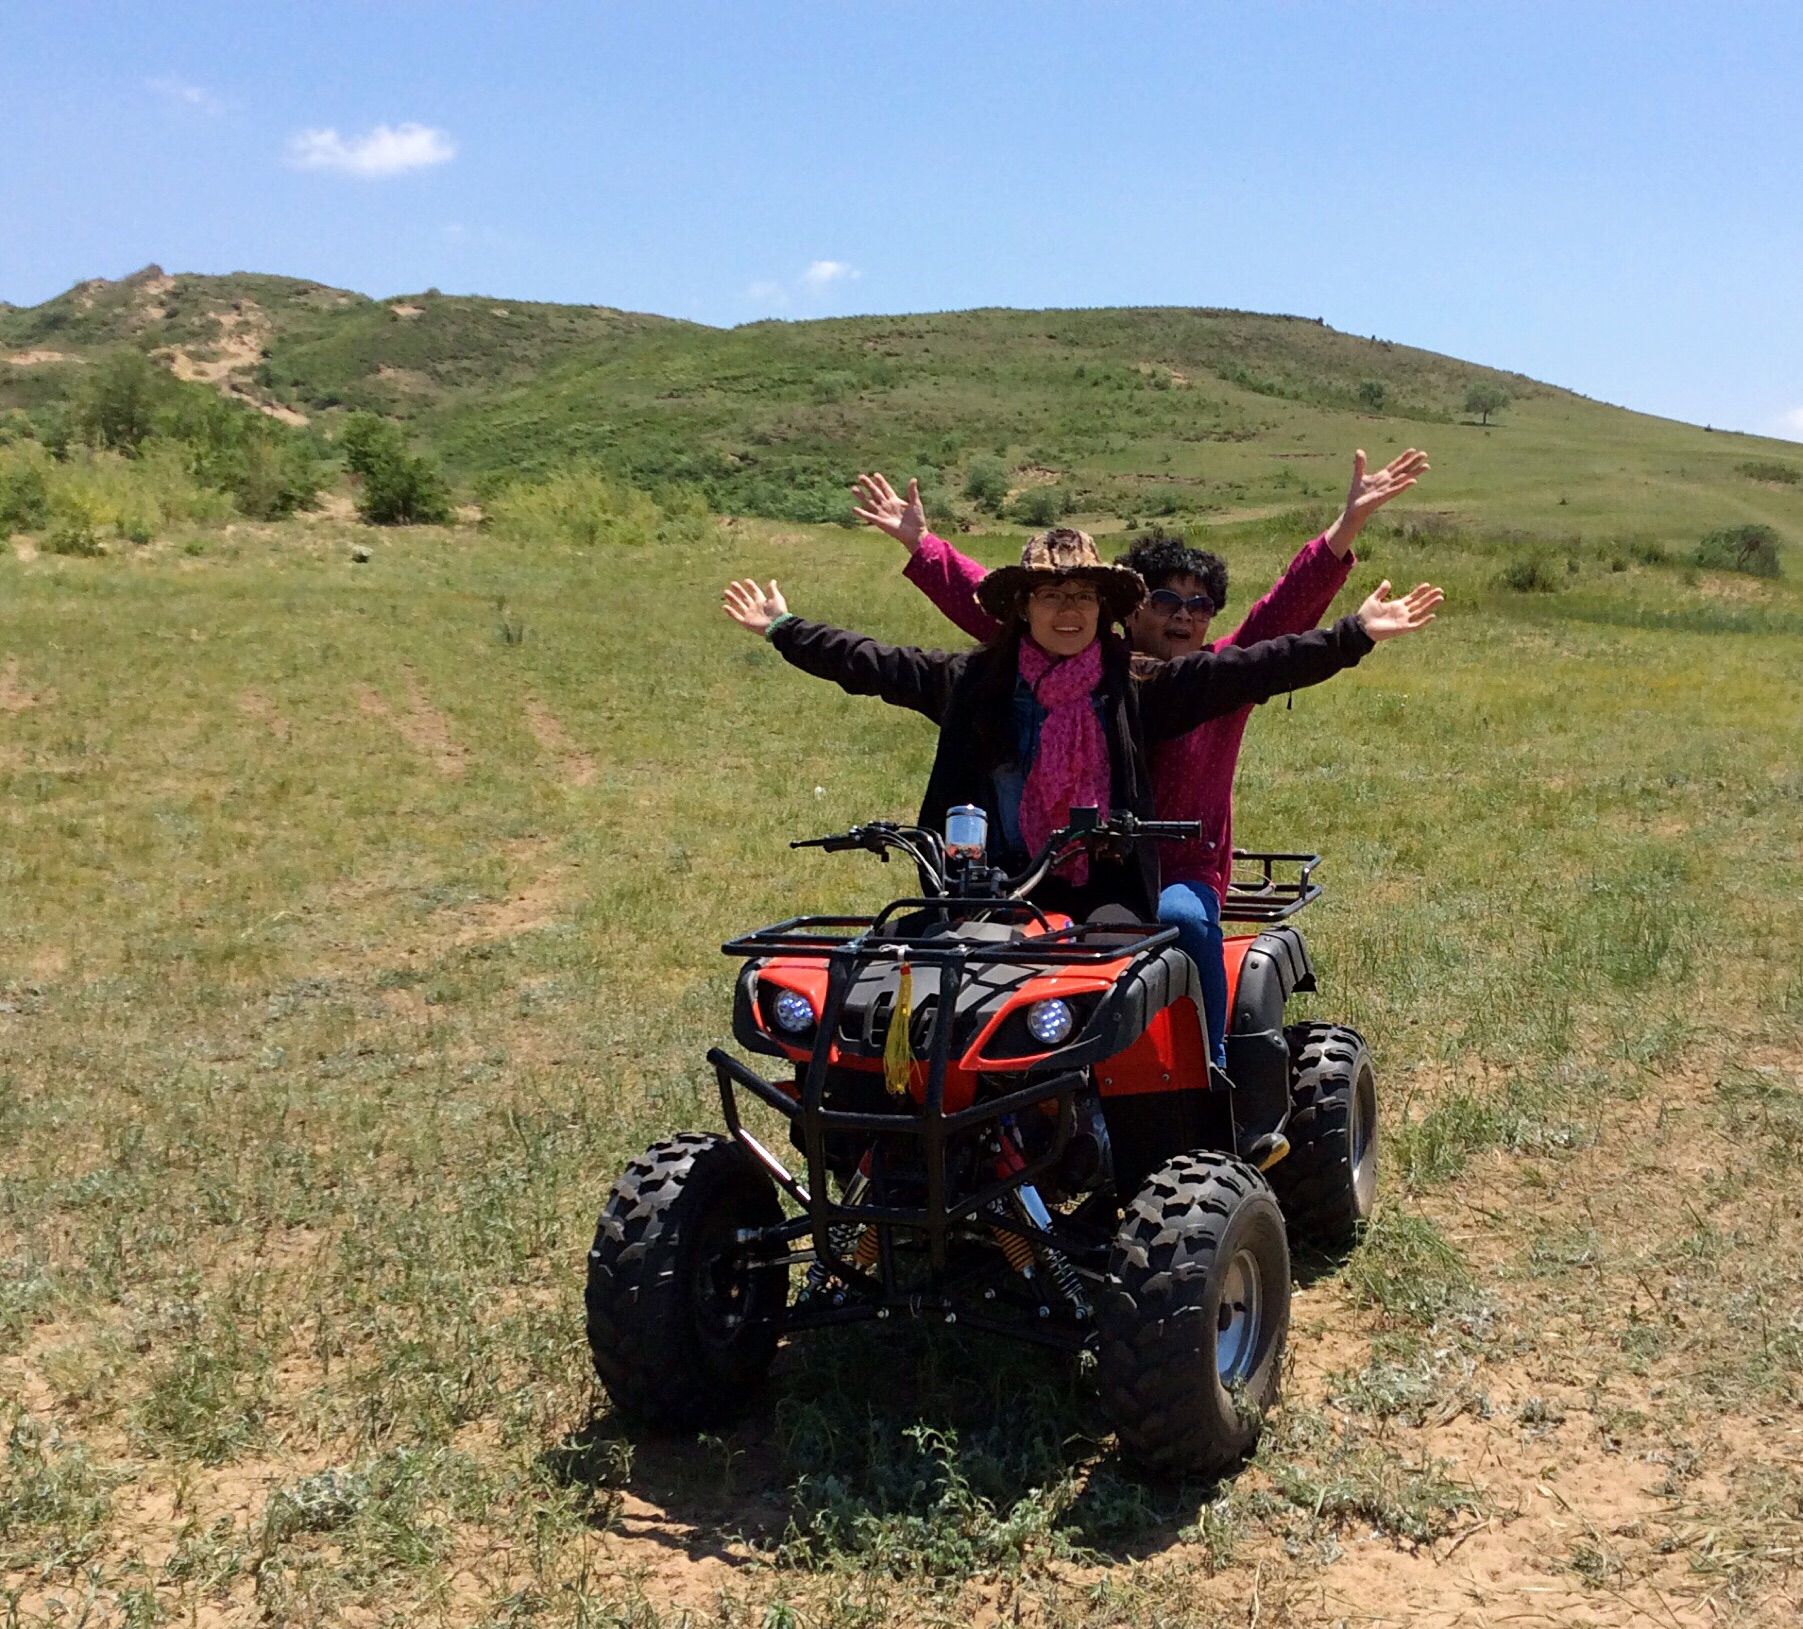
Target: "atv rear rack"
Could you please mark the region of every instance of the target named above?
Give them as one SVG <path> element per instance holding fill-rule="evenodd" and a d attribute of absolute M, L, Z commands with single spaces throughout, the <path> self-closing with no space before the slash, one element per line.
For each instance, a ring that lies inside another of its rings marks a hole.
<path fill-rule="evenodd" d="M 1261 867 L 1261 875 L 1257 879 L 1235 876 L 1231 879 L 1221 914 L 1223 922 L 1272 923 L 1287 920 L 1322 895 L 1322 887 L 1311 879 L 1320 861 L 1319 854 L 1234 850 L 1232 858 L 1236 867 L 1242 863 Z M 1294 876 L 1278 877 L 1275 867 L 1294 864 L 1298 869 Z"/>

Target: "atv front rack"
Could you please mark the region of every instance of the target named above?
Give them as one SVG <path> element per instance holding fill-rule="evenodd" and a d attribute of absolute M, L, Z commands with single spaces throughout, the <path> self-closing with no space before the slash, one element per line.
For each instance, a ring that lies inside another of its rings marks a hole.
<path fill-rule="evenodd" d="M 1088 923 L 1050 930 L 1040 909 L 1019 901 L 953 898 L 896 900 L 878 916 L 811 916 L 792 918 L 726 943 L 725 954 L 747 957 L 813 957 L 827 962 L 827 984 L 808 1064 L 793 1090 L 767 1080 L 719 1047 L 706 1053 L 717 1077 L 726 1127 L 805 1213 L 781 1230 L 792 1239 L 811 1232 L 817 1258 L 842 1282 L 865 1289 L 864 1307 L 847 1309 L 846 1318 L 876 1315 L 912 1299 L 900 1286 L 894 1253 L 894 1229 L 923 1234 L 935 1278 L 945 1269 L 953 1229 L 976 1219 L 1069 1254 L 1082 1254 L 1082 1247 L 989 1207 L 1057 1166 L 1074 1131 L 1073 1094 L 1086 1083 L 1085 1071 L 1053 1068 L 1019 1088 L 948 1114 L 945 1108 L 946 1077 L 951 1061 L 960 990 L 970 970 L 996 964 L 1080 965 L 1102 963 L 1175 943 L 1176 929 L 1136 923 Z M 904 953 L 913 965 L 937 968 L 939 983 L 928 1040 L 923 1100 L 895 1113 L 874 1113 L 825 1107 L 831 1052 L 853 981 L 861 967 Z M 925 1204 L 840 1203 L 833 1200 L 826 1145 L 835 1131 L 920 1141 Z M 951 1139 L 1061 1099 L 1050 1146 L 1008 1174 L 954 1199 L 948 1198 L 947 1153 Z M 901 910 L 1032 920 L 1048 931 L 1006 944 L 882 932 Z M 736 1094 L 741 1088 L 792 1123 L 806 1162 L 806 1181 L 799 1180 L 742 1124 Z M 833 1230 L 875 1225 L 878 1252 L 874 1276 L 835 1245 Z M 1049 1328 L 1036 1338 L 1067 1345 L 1066 1337 Z"/>
<path fill-rule="evenodd" d="M 1311 879 L 1320 861 L 1319 854 L 1234 850 L 1232 858 L 1236 868 L 1242 864 L 1259 866 L 1262 874 L 1256 878 L 1232 876 L 1220 916 L 1224 922 L 1271 923 L 1287 920 L 1321 896 L 1322 887 Z M 1294 876 L 1277 876 L 1278 865 L 1295 865 L 1298 869 Z"/>

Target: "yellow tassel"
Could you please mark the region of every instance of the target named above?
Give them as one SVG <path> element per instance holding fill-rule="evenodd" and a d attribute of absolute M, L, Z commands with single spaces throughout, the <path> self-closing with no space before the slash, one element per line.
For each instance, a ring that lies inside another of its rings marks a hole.
<path fill-rule="evenodd" d="M 906 1095 L 909 1085 L 912 1056 L 910 1032 L 912 984 L 911 967 L 905 956 L 899 962 L 897 993 L 884 1048 L 883 1065 L 885 1083 L 889 1092 L 898 1097 Z"/>

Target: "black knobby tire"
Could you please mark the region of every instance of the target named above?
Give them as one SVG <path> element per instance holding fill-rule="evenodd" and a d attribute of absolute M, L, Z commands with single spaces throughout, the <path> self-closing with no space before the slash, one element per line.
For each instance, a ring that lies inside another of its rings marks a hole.
<path fill-rule="evenodd" d="M 1290 1058 L 1290 1153 L 1269 1170 L 1269 1177 L 1293 1234 L 1330 1251 L 1352 1244 L 1372 1213 L 1376 1197 L 1378 1144 L 1375 1068 L 1365 1040 L 1351 1028 L 1310 1022 L 1286 1028 Z"/>
<path fill-rule="evenodd" d="M 1127 1455 L 1156 1472 L 1212 1475 L 1227 1470 L 1257 1441 L 1262 1413 L 1276 1398 L 1290 1306 L 1289 1256 L 1283 1216 L 1263 1178 L 1247 1164 L 1224 1154 L 1196 1152 L 1178 1156 L 1152 1175 L 1126 1208 L 1112 1245 L 1108 1283 L 1099 1307 L 1098 1379 L 1101 1399 Z"/>
<path fill-rule="evenodd" d="M 654 1145 L 628 1166 L 601 1213 L 587 1269 L 587 1333 L 595 1371 L 618 1408 L 634 1422 L 665 1429 L 696 1429 L 730 1423 L 754 1396 L 773 1359 L 787 1304 L 787 1267 L 749 1261 L 731 1238 L 736 1229 L 774 1225 L 783 1216 L 772 1181 L 748 1150 L 725 1136 L 685 1134 Z"/>

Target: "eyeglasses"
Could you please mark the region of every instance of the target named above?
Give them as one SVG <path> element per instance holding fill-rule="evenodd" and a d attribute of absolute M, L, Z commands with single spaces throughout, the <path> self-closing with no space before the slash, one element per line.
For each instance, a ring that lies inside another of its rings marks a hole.
<path fill-rule="evenodd" d="M 1211 616 L 1216 608 L 1212 598 L 1205 594 L 1183 596 L 1170 589 L 1162 588 L 1149 591 L 1148 602 L 1153 609 L 1170 616 L 1180 609 L 1187 609 L 1193 616 L 1202 617 Z"/>
<path fill-rule="evenodd" d="M 1096 588 L 1085 586 L 1067 588 L 1044 587 L 1033 590 L 1030 596 L 1032 602 L 1042 607 L 1059 610 L 1070 609 L 1092 609 L 1099 606 L 1099 596 Z"/>

